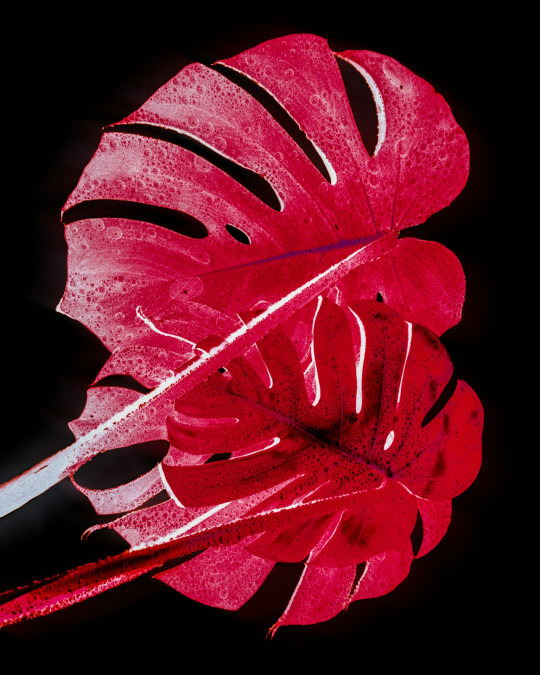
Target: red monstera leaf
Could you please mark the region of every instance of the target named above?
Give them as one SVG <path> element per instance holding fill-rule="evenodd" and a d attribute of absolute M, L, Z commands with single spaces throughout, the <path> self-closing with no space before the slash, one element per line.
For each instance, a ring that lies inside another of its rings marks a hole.
<path fill-rule="evenodd" d="M 419 510 L 423 520 L 424 538 L 420 554 L 427 552 L 443 536 L 449 521 L 450 500 L 469 486 L 479 471 L 483 409 L 471 388 L 460 380 L 446 402 L 440 400 L 453 371 L 445 349 L 429 330 L 411 324 L 382 303 L 364 302 L 342 308 L 320 298 L 313 334 L 313 382 L 305 379 L 295 346 L 279 327 L 258 342 L 268 375 L 264 382 L 244 356 L 233 361 L 178 400 L 167 422 L 172 449 L 160 468 L 172 501 L 128 514 L 111 525 L 132 543 L 131 553 L 145 552 L 144 560 L 124 554 L 116 562 L 116 577 L 110 575 L 111 561 L 72 572 L 59 591 L 58 581 L 5 605 L 4 612 L 42 613 L 68 602 L 65 590 L 89 596 L 103 589 L 103 573 L 112 586 L 195 550 L 205 552 L 162 574 L 158 577 L 194 599 L 229 610 L 239 607 L 259 588 L 275 562 L 305 561 L 305 568 L 288 608 L 276 625 L 313 623 L 331 618 L 354 600 L 387 593 L 406 577 L 413 557 L 410 538 Z M 192 466 L 175 463 L 179 450 L 199 457 L 230 452 L 230 458 Z M 309 395 L 314 382 L 315 400 Z M 358 564 L 365 565 L 359 577 Z"/>
<path fill-rule="evenodd" d="M 325 302 L 317 314 L 313 345 L 317 399 L 310 401 L 295 349 L 282 333 L 274 332 L 260 342 L 260 349 L 271 376 L 271 387 L 262 383 L 244 358 L 230 363 L 225 374 L 217 374 L 177 402 L 175 415 L 169 419 L 169 436 L 174 446 L 195 454 L 230 452 L 232 458 L 196 466 L 177 466 L 164 460 L 163 473 L 170 493 L 188 508 L 232 502 L 291 480 L 285 492 L 272 495 L 263 505 L 265 509 L 350 494 L 351 506 L 317 519 L 305 517 L 266 533 L 249 542 L 243 549 L 263 560 L 294 562 L 308 558 L 306 568 L 290 606 L 279 623 L 310 623 L 330 618 L 354 599 L 388 591 L 406 575 L 412 558 L 410 536 L 419 509 L 425 524 L 421 555 L 436 544 L 447 528 L 450 500 L 470 485 L 479 470 L 482 411 L 476 395 L 461 380 L 446 405 L 428 423 L 424 423 L 451 377 L 452 367 L 446 352 L 429 331 L 412 325 L 379 303 L 363 303 L 341 310 Z M 223 606 L 191 590 L 194 571 L 208 582 L 207 559 L 190 561 L 190 570 L 164 574 L 182 593 Z M 367 563 L 370 570 L 353 589 L 358 563 Z M 230 580 L 218 579 L 221 589 L 240 582 L 231 566 Z"/>
<path fill-rule="evenodd" d="M 138 111 L 106 130 L 98 149 L 64 208 L 69 249 L 69 281 L 59 309 L 82 322 L 97 334 L 114 355 L 101 374 L 124 372 L 152 387 L 193 353 L 194 345 L 209 334 L 225 337 L 243 323 L 238 315 L 262 304 L 271 304 L 364 244 L 424 221 L 433 212 L 449 204 L 462 189 L 468 174 L 468 144 L 443 99 L 431 86 L 388 57 L 369 52 L 332 53 L 325 40 L 308 34 L 276 39 L 220 64 L 221 71 L 193 63 L 155 93 Z M 376 298 L 378 292 L 408 319 L 441 333 L 460 319 L 465 286 L 459 261 L 442 245 L 416 240 L 393 240 L 386 261 L 368 266 L 361 278 L 352 277 L 341 282 L 346 299 Z M 377 107 L 379 131 L 377 146 L 371 156 L 363 145 L 349 103 L 337 62 L 350 63 L 369 84 Z M 325 176 L 257 99 L 229 78 L 238 72 L 272 96 L 303 133 L 325 169 Z M 238 182 L 246 174 L 262 182 L 273 198 L 270 206 Z M 139 222 L 176 223 L 178 231 Z M 188 222 L 174 217 L 179 211 L 189 217 Z M 137 220 L 127 217 L 138 204 Z"/>

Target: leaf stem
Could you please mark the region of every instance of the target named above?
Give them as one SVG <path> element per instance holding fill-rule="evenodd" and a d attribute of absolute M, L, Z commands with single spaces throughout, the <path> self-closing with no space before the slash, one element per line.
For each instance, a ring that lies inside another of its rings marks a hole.
<path fill-rule="evenodd" d="M 169 406 L 173 409 L 174 401 L 208 377 L 219 368 L 243 353 L 258 340 L 356 267 L 376 259 L 391 250 L 395 245 L 397 234 L 392 232 L 376 239 L 350 254 L 273 304 L 252 320 L 226 337 L 220 345 L 188 363 L 177 373 L 165 380 L 158 386 L 67 447 L 18 476 L 0 486 L 0 517 L 9 514 L 72 474 L 84 463 L 101 452 L 111 447 L 111 440 L 119 448 L 127 444 L 122 440 L 128 432 L 140 423 L 140 416 L 152 405 Z"/>
<path fill-rule="evenodd" d="M 85 564 L 41 583 L 37 587 L 10 600 L 0 606 L 0 627 L 49 614 L 95 596 L 148 573 L 155 573 L 167 563 L 180 563 L 185 556 L 218 545 L 232 545 L 252 534 L 283 526 L 284 523 L 314 518 L 349 507 L 364 496 L 366 492 L 358 492 L 299 503 L 234 520 L 230 522 L 170 539 L 165 539 L 160 543 L 136 547 L 99 561 Z"/>

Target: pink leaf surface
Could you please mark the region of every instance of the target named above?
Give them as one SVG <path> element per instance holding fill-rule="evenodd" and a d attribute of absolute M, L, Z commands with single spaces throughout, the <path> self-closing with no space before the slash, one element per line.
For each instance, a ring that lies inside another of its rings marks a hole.
<path fill-rule="evenodd" d="M 387 594 L 403 581 L 408 574 L 413 557 L 410 545 L 400 550 L 390 550 L 375 556 L 367 562 L 364 572 L 356 588 L 352 593 L 349 601 L 378 597 Z"/>
<path fill-rule="evenodd" d="M 445 501 L 432 501 L 424 499 L 418 499 L 418 508 L 421 515 L 423 526 L 423 534 L 422 543 L 416 557 L 420 557 L 425 555 L 437 545 L 445 535 L 451 520 L 451 500 Z"/>
<path fill-rule="evenodd" d="M 168 572 L 161 573 L 157 577 L 188 597 L 205 604 L 224 609 L 233 610 L 239 609 L 258 589 L 274 566 L 273 561 L 253 556 L 246 552 L 242 546 L 238 545 L 224 546 L 209 549 L 205 552 Z"/>
<path fill-rule="evenodd" d="M 272 628 L 273 635 L 279 626 L 287 625 L 317 623 L 334 617 L 347 606 L 356 573 L 356 566 L 337 568 L 328 568 L 306 565 L 294 594 L 282 617 Z"/>

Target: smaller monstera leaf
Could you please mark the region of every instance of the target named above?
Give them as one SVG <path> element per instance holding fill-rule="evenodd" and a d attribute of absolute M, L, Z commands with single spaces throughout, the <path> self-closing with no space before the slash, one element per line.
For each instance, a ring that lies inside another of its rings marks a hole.
<path fill-rule="evenodd" d="M 290 562 L 306 560 L 306 569 L 291 603 L 279 623 L 310 623 L 330 618 L 353 600 L 388 592 L 407 575 L 412 556 L 410 537 L 419 509 L 424 525 L 424 542 L 419 553 L 424 554 L 438 542 L 448 527 L 450 500 L 468 487 L 479 471 L 482 410 L 476 394 L 461 380 L 442 409 L 433 416 L 432 410 L 451 378 L 452 366 L 445 350 L 432 332 L 403 320 L 398 314 L 381 303 L 361 302 L 343 309 L 320 298 L 313 331 L 313 373 L 307 379 L 301 369 L 296 346 L 277 328 L 258 344 L 267 368 L 271 387 L 262 381 L 245 358 L 240 358 L 177 401 L 175 414 L 167 420 L 171 444 L 194 456 L 230 452 L 230 458 L 191 466 L 175 466 L 173 453 L 163 461 L 162 472 L 172 498 L 187 510 L 241 503 L 257 494 L 269 495 L 249 512 L 253 515 L 291 506 L 291 517 L 244 542 L 242 555 L 236 546 L 230 555 L 258 568 L 263 579 L 269 571 L 265 562 L 248 563 L 247 553 L 263 560 Z M 192 585 L 207 569 L 227 554 L 210 548 L 204 556 L 191 560 L 184 573 L 180 567 L 162 577 L 184 593 L 209 604 L 222 606 L 217 593 L 197 591 Z M 243 587 L 232 563 L 219 574 L 220 589 Z M 344 496 L 346 505 L 334 513 L 315 514 L 313 505 Z M 366 569 L 359 582 L 355 584 L 357 564 L 366 562 Z M 321 604 L 320 589 L 332 596 L 332 602 Z"/>
<path fill-rule="evenodd" d="M 234 359 L 222 370 L 176 400 L 175 411 L 167 421 L 167 433 L 173 446 L 158 471 L 171 496 L 166 502 L 132 511 L 109 524 L 132 545 L 122 554 L 77 568 L 4 604 L 0 607 L 0 620 L 5 624 L 59 609 L 150 572 L 191 598 L 214 606 L 236 610 L 254 594 L 277 561 L 305 561 L 304 570 L 288 606 L 273 628 L 288 624 L 307 624 L 327 620 L 356 600 L 388 593 L 407 576 L 413 557 L 410 536 L 419 511 L 423 525 L 423 542 L 417 555 L 425 555 L 444 535 L 450 519 L 450 501 L 473 481 L 479 469 L 482 409 L 473 391 L 459 380 L 452 395 L 444 394 L 453 368 L 439 340 L 427 329 L 412 325 L 382 303 L 361 302 L 344 309 L 320 298 L 313 329 L 312 366 L 304 374 L 298 356 L 307 346 L 293 343 L 279 327 L 257 343 L 268 373 L 261 379 L 245 357 Z M 210 455 L 230 452 L 230 458 L 198 464 Z M 148 490 L 152 476 L 135 489 Z M 190 456 L 195 465 L 178 464 Z M 165 562 L 169 569 L 158 571 Z"/>

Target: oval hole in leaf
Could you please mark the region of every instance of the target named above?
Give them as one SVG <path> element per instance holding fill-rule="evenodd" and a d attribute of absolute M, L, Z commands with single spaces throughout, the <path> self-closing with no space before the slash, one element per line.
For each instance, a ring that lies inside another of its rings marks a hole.
<path fill-rule="evenodd" d="M 250 244 L 251 241 L 248 235 L 240 229 L 232 225 L 226 224 L 226 229 L 233 238 L 237 241 L 243 244 Z"/>
<path fill-rule="evenodd" d="M 418 511 L 416 520 L 415 525 L 410 535 L 413 552 L 415 556 L 417 555 L 422 543 L 423 539 L 423 525 L 422 518 L 419 511 Z"/>
<path fill-rule="evenodd" d="M 100 454 L 79 468 L 75 475 L 76 481 L 84 487 L 92 489 L 107 489 L 130 481 L 151 470 L 168 453 L 169 443 L 163 440 L 157 440 L 124 447 Z"/>
<path fill-rule="evenodd" d="M 366 562 L 364 561 L 365 562 L 358 563 L 356 567 L 356 571 L 354 580 L 352 586 L 352 592 L 353 594 L 364 573 L 366 568 Z"/>
<path fill-rule="evenodd" d="M 205 463 L 210 463 L 219 461 L 223 461 L 228 459 L 231 457 L 231 453 L 227 452 L 223 452 L 225 453 L 217 453 L 211 456 Z"/>
<path fill-rule="evenodd" d="M 441 394 L 430 410 L 426 414 L 422 422 L 421 427 L 424 427 L 435 418 L 438 413 L 442 411 L 454 393 L 457 386 L 457 377 L 454 371 L 448 382 L 441 393 Z"/>
<path fill-rule="evenodd" d="M 273 118 L 294 141 L 327 182 L 331 183 L 331 178 L 322 158 L 304 132 L 297 123 L 279 103 L 265 89 L 243 74 L 233 70 L 221 64 L 214 64 L 213 68 L 226 77 L 232 82 L 243 89 L 259 102 Z"/>
<path fill-rule="evenodd" d="M 208 236 L 208 231 L 205 225 L 191 215 L 164 207 L 128 201 L 108 199 L 99 199 L 97 200 L 90 200 L 77 204 L 64 212 L 63 221 L 66 224 L 81 220 L 95 218 L 121 218 L 145 222 L 164 227 L 185 236 L 196 239 L 202 239 Z"/>
<path fill-rule="evenodd" d="M 169 501 L 170 497 L 166 490 L 162 490 L 159 492 L 144 503 L 144 508 L 148 508 Z"/>
<path fill-rule="evenodd" d="M 353 65 L 340 58 L 336 58 L 337 62 L 349 100 L 352 113 L 358 130 L 365 148 L 369 155 L 373 156 L 378 140 L 378 119 L 376 107 L 370 87 L 360 72 Z"/>
<path fill-rule="evenodd" d="M 165 141 L 176 145 L 190 151 L 209 162 L 239 183 L 268 206 L 277 211 L 281 211 L 281 203 L 274 189 L 264 177 L 234 162 L 213 149 L 192 137 L 174 130 L 148 124 L 134 123 L 135 124 L 117 125 L 109 129 L 110 132 L 129 133 Z"/>
<path fill-rule="evenodd" d="M 151 390 L 140 383 L 134 378 L 128 375 L 111 375 L 99 380 L 99 387 L 108 386 L 112 386 L 125 388 L 137 391 L 142 394 L 148 394 Z"/>

